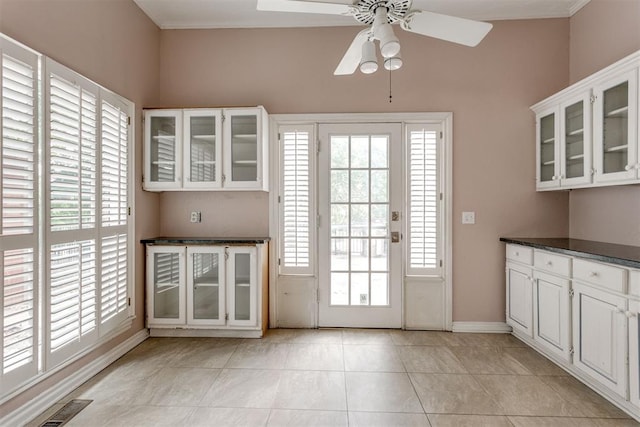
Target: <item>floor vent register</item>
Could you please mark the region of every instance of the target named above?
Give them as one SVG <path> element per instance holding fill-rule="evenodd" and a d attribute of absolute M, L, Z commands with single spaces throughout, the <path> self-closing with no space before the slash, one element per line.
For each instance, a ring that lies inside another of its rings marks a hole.
<path fill-rule="evenodd" d="M 76 415 L 92 402 L 92 400 L 75 399 L 70 401 L 66 404 L 59 410 L 45 421 L 38 427 L 58 427 L 62 426 L 72 419 Z"/>

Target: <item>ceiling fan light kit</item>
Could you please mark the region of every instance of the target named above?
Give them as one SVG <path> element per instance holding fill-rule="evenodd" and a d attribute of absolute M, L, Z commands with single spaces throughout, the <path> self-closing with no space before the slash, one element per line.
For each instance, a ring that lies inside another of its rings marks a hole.
<path fill-rule="evenodd" d="M 378 68 L 374 40 L 378 40 L 381 53 L 384 58 L 384 68 L 391 71 L 399 69 L 402 65 L 400 54 L 400 44 L 391 25 L 397 22 L 403 30 L 471 47 L 478 45 L 492 28 L 492 24 L 484 22 L 435 13 L 411 8 L 411 0 L 357 0 L 351 5 L 300 0 L 257 0 L 257 10 L 269 11 L 330 14 L 337 15 L 352 15 L 358 22 L 370 26 L 358 33 L 335 70 L 334 75 L 352 75 L 358 67 L 365 75 L 375 72 Z"/>

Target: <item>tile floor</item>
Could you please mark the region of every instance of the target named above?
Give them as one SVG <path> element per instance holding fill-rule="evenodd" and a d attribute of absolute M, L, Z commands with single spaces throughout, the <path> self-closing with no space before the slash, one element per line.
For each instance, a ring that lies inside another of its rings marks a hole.
<path fill-rule="evenodd" d="M 510 335 L 376 330 L 279 330 L 271 330 L 262 340 L 198 338 L 150 338 L 52 407 L 29 425 L 36 426 L 72 398 L 94 399 L 90 405 L 69 422 L 67 426 L 348 426 L 625 426 L 640 425 L 563 371 Z"/>

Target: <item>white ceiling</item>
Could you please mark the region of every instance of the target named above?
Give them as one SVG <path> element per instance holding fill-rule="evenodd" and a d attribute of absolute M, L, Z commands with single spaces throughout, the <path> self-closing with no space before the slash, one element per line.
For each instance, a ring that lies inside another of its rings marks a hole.
<path fill-rule="evenodd" d="M 213 28 L 302 27 L 356 25 L 356 21 L 351 17 L 296 13 L 267 12 L 256 10 L 256 0 L 134 0 L 143 11 L 162 29 Z M 570 17 L 591 0 L 413 0 L 412 8 L 483 21 L 496 20 L 549 18 Z M 351 0 L 320 0 L 326 2 L 353 4 Z"/>

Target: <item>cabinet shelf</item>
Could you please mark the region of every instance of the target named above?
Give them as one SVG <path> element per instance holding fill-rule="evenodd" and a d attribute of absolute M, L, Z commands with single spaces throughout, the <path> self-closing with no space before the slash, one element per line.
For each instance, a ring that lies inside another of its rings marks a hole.
<path fill-rule="evenodd" d="M 627 116 L 628 108 L 630 107 L 626 106 L 605 113 L 605 117 L 608 118 L 615 118 L 619 117 L 622 118 Z"/>
<path fill-rule="evenodd" d="M 216 138 L 216 136 L 214 135 L 192 135 L 191 138 L 195 140 L 207 142 L 214 142 Z"/>
<path fill-rule="evenodd" d="M 567 136 L 573 136 L 582 135 L 584 133 L 584 129 L 582 127 L 581 129 L 577 129 L 569 132 L 568 131 Z"/>
<path fill-rule="evenodd" d="M 237 160 L 232 162 L 235 165 L 247 165 L 245 166 L 253 165 L 257 165 L 257 160 Z"/>
<path fill-rule="evenodd" d="M 152 161 L 151 163 L 155 165 L 173 165 L 177 162 L 173 161 Z"/>
<path fill-rule="evenodd" d="M 161 294 L 177 288 L 180 286 L 177 284 L 163 284 L 159 283 L 157 284 L 156 285 L 156 290 L 157 288 L 156 294 Z"/>
<path fill-rule="evenodd" d="M 201 283 L 195 283 L 194 286 L 195 288 L 202 287 L 219 287 L 219 283 L 208 283 L 205 282 Z"/>
<path fill-rule="evenodd" d="M 237 287 L 248 288 L 252 285 L 249 283 L 236 283 L 235 286 Z"/>
<path fill-rule="evenodd" d="M 215 165 L 216 163 L 215 159 L 210 161 L 192 161 L 192 164 L 205 165 Z"/>
<path fill-rule="evenodd" d="M 566 159 L 569 161 L 575 161 L 584 159 L 584 154 L 578 154 L 576 155 L 570 156 Z"/>
<path fill-rule="evenodd" d="M 258 139 L 256 134 L 236 134 L 232 135 L 233 139 L 236 139 L 241 140 L 237 142 L 254 142 Z"/>
<path fill-rule="evenodd" d="M 154 140 L 175 140 L 176 136 L 174 135 L 155 135 L 151 137 Z"/>
<path fill-rule="evenodd" d="M 555 160 L 550 160 L 552 161 L 543 162 L 542 165 L 545 166 L 550 166 L 555 164 Z"/>
<path fill-rule="evenodd" d="M 554 142 L 555 140 L 555 139 L 553 136 L 552 138 L 546 139 L 541 142 L 544 144 L 549 144 Z"/>
<path fill-rule="evenodd" d="M 622 145 L 615 146 L 613 147 L 605 148 L 604 152 L 606 153 L 610 153 L 614 152 L 623 151 L 627 149 L 628 147 L 627 143 Z"/>

